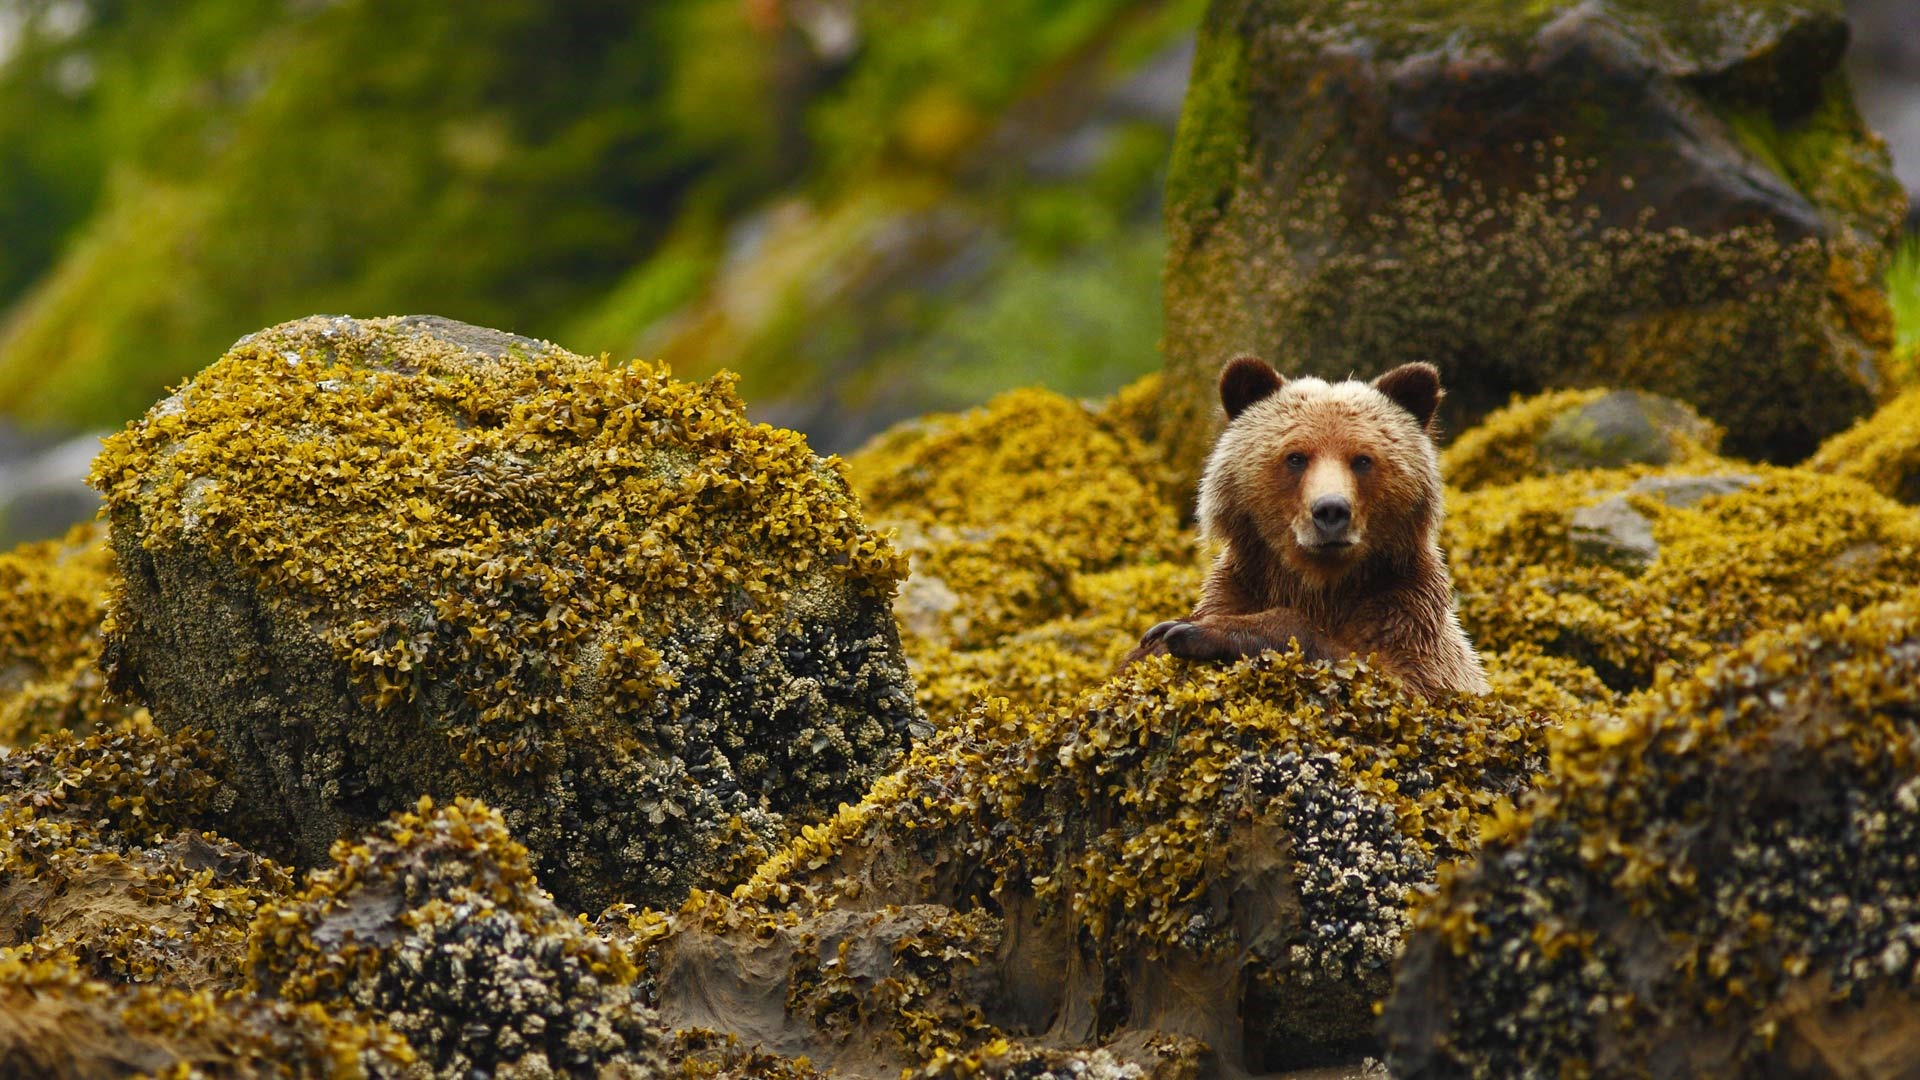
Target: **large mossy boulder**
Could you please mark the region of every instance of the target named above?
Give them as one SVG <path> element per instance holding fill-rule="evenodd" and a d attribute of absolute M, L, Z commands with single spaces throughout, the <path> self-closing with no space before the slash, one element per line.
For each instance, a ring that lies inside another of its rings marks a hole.
<path fill-rule="evenodd" d="M 1008 1038 L 1030 1048 L 1111 1048 L 1148 1076 L 1192 1076 L 1195 1066 L 1259 1072 L 1357 1061 L 1372 1043 L 1373 1003 L 1386 992 L 1414 893 L 1433 884 L 1437 865 L 1469 853 L 1481 819 L 1523 792 L 1541 767 L 1547 717 L 1514 693 L 1422 700 L 1360 662 L 1310 663 L 1294 653 L 1269 653 L 1229 667 L 1152 659 L 1065 704 L 1042 708 L 993 697 L 936 733 L 864 799 L 778 853 L 727 899 L 705 893 L 676 912 L 633 915 L 626 930 L 665 1020 L 678 1027 L 710 1024 L 838 1070 L 854 1059 L 868 1075 L 927 1066 L 929 1075 L 970 1075 L 963 1063 L 1005 1057 Z"/>
<path fill-rule="evenodd" d="M 1920 591 L 1900 599 L 1859 613 L 1842 608 L 1800 625 L 1766 632 L 1717 658 L 1694 677 L 1661 685 L 1611 722 L 1572 726 L 1555 743 L 1552 775 L 1538 796 L 1488 825 L 1481 853 L 1421 912 L 1384 1014 L 1394 1076 L 1406 1078 L 1546 1076 L 1911 1077 L 1920 1046 L 1920 790 Z"/>
<path fill-rule="evenodd" d="M 1450 422 L 1458 427 L 1519 393 L 1596 384 L 1646 389 L 1687 401 L 1726 430 L 1728 450 L 1749 458 L 1800 459 L 1885 393 L 1890 324 L 1881 278 L 1905 203 L 1883 148 L 1858 119 L 1840 63 L 1848 35 L 1838 0 L 1715 0 L 1701 5 L 1639 0 L 1389 5 L 1358 0 L 1213 0 L 1206 19 L 1168 183 L 1169 260 L 1165 286 L 1170 451 L 1186 475 L 1196 475 L 1215 426 L 1214 377 L 1237 352 L 1258 353 L 1285 372 L 1371 375 L 1416 358 L 1440 365 L 1451 391 Z"/>
<path fill-rule="evenodd" d="M 427 317 L 360 321 L 315 317 L 253 334 L 107 444 L 92 477 L 107 499 L 121 576 L 105 663 L 115 683 L 149 705 L 163 727 L 205 727 L 227 752 L 240 797 L 234 830 L 278 856 L 317 866 L 335 839 L 426 796 L 485 798 L 530 848 L 542 879 L 564 903 L 673 902 L 693 886 L 737 881 L 760 852 L 859 793 L 900 754 L 917 711 L 887 603 L 901 574 L 898 557 L 867 529 L 837 467 L 812 455 L 798 434 L 749 423 L 727 380 L 681 384 L 656 367 L 609 365 L 522 338 Z"/>

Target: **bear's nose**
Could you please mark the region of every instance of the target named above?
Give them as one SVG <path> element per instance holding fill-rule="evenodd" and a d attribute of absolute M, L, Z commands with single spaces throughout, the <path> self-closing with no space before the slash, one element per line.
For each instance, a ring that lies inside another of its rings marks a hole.
<path fill-rule="evenodd" d="M 1319 497 L 1312 505 L 1311 513 L 1316 526 L 1323 536 L 1330 539 L 1338 538 L 1349 526 L 1351 519 L 1351 505 L 1344 496 L 1331 494 Z"/>

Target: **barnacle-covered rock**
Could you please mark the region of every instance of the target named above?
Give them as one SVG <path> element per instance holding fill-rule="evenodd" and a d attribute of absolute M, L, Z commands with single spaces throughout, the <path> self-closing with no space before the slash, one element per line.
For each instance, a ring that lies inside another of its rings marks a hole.
<path fill-rule="evenodd" d="M 291 878 L 274 864 L 207 830 L 232 802 L 233 792 L 222 785 L 219 761 L 198 738 L 171 738 L 143 721 L 78 740 L 64 732 L 48 736 L 25 750 L 0 749 L 0 949 L 10 949 L 24 963 L 60 961 L 87 978 L 192 990 L 232 990 L 241 980 L 249 925 L 259 904 L 291 890 Z"/>
<path fill-rule="evenodd" d="M 895 525 L 912 570 L 894 605 L 918 681 L 921 703 L 936 722 L 946 723 L 985 689 L 1033 704 L 1066 700 L 1107 675 L 1146 626 L 1191 603 L 1199 584 L 1191 537 L 1180 530 L 1172 480 L 1164 465 L 1137 433 L 1142 407 L 1157 379 L 1130 386 L 1099 411 L 1060 395 L 1036 389 L 1013 391 L 969 413 L 922 418 L 886 432 L 849 459 L 849 472 L 868 515 L 878 524 Z"/>
<path fill-rule="evenodd" d="M 139 710 L 109 701 L 96 665 L 101 649 L 101 626 L 114 577 L 113 559 L 104 528 L 82 524 L 61 539 L 23 545 L 0 556 L 0 745 L 23 745 L 43 734 L 64 729 L 79 735 L 127 724 Z"/>
<path fill-rule="evenodd" d="M 1483 850 L 1420 914 L 1384 1016 L 1394 1074 L 1403 1078 L 1549 1076 L 1904 1076 L 1920 1055 L 1920 852 L 1920 590 L 1860 613 L 1839 609 L 1800 625 L 1761 633 L 1685 678 L 1657 685 L 1612 722 L 1573 725 L 1555 743 L 1552 775 L 1535 797 L 1488 823 Z"/>
<path fill-rule="evenodd" d="M 1038 1037 L 1044 1046 L 1095 1048 L 1158 1035 L 1195 1039 L 1229 1068 L 1264 1070 L 1355 1060 L 1364 1048 L 1406 923 L 1409 894 L 1432 883 L 1436 865 L 1471 850 L 1481 815 L 1524 789 L 1538 768 L 1545 718 L 1504 695 L 1419 700 L 1359 662 L 1312 664 L 1294 653 L 1269 653 L 1226 668 L 1152 659 L 1067 704 L 1045 709 L 990 698 L 934 735 L 864 799 L 779 852 L 727 901 L 712 898 L 633 925 L 634 949 L 664 1017 L 685 1017 L 694 1005 L 724 1000 L 731 1015 L 769 1018 L 765 1030 L 819 1062 L 846 1051 L 839 1017 L 863 1017 L 855 1043 L 892 1049 L 891 1067 L 927 1068 L 987 1051 L 1000 1038 Z M 932 1032 L 910 1038 L 871 1019 L 877 1000 L 941 1003 Z M 906 962 L 901 933 L 952 961 L 928 971 Z M 844 945 L 828 931 L 863 928 Z M 791 997 L 795 985 L 832 991 Z M 870 940 L 873 924 L 895 928 Z"/>
<path fill-rule="evenodd" d="M 1723 434 L 1683 403 L 1644 392 L 1570 388 L 1516 400 L 1460 435 L 1441 455 L 1442 474 L 1448 485 L 1460 490 L 1473 490 L 1552 473 L 1640 464 L 1660 465 L 1710 462 Z"/>
<path fill-rule="evenodd" d="M 1530 646 L 1590 667 L 1615 689 L 1644 688 L 1664 664 L 1688 668 L 1760 630 L 1809 618 L 1841 605 L 1869 606 L 1920 583 L 1920 517 L 1857 481 L 1803 470 L 1744 465 L 1703 474 L 1633 470 L 1578 472 L 1461 494 L 1450 500 L 1444 535 L 1463 622 L 1478 647 L 1496 650 Z M 1616 498 L 1647 527 L 1645 558 L 1620 563 L 1581 555 L 1576 528 L 1581 510 Z"/>
<path fill-rule="evenodd" d="M 329 1080 L 339 1077 L 411 1079 L 419 1075 L 408 1043 L 383 1024 L 333 1016 L 316 1007 L 245 996 L 220 996 L 211 992 L 124 986 L 91 977 L 68 956 L 28 958 L 0 949 L 0 1074 L 15 1080 L 119 1080 L 128 1076 L 203 1077 L 212 1080 L 248 1080 L 259 1077 Z"/>
<path fill-rule="evenodd" d="M 251 989 L 292 1002 L 349 1008 L 387 1023 L 404 1036 L 436 1076 L 454 1080 L 478 1074 L 528 1078 L 558 1075 L 641 1078 L 665 1075 L 658 1028 L 632 986 L 635 970 L 625 954 L 565 915 L 536 883 L 524 847 L 511 837 L 499 815 L 478 802 L 463 799 L 437 808 L 424 796 L 416 811 L 397 814 L 365 837 L 337 842 L 331 868 L 314 872 L 308 889 L 292 900 L 261 911 L 252 932 Z"/>
<path fill-rule="evenodd" d="M 1920 386 L 1909 388 L 1868 417 L 1825 442 L 1807 465 L 1814 470 L 1860 479 L 1881 492 L 1910 505 L 1920 505 Z"/>
<path fill-rule="evenodd" d="M 1185 475 L 1197 476 L 1214 428 L 1218 366 L 1237 352 L 1253 351 L 1286 372 L 1374 375 L 1409 358 L 1436 362 L 1449 378 L 1449 420 L 1457 428 L 1517 393 L 1595 384 L 1647 389 L 1689 402 L 1726 429 L 1728 450 L 1747 457 L 1795 461 L 1864 412 L 1889 388 L 1891 324 L 1882 277 L 1906 201 L 1882 145 L 1858 117 L 1841 64 L 1848 33 L 1840 0 L 1716 0 L 1703 6 L 1639 0 L 1396 4 L 1365 0 L 1212 0 L 1203 26 L 1167 184 L 1169 251 L 1165 281 L 1166 433 Z"/>
<path fill-rule="evenodd" d="M 756 853 L 858 792 L 901 751 L 916 709 L 887 603 L 902 571 L 895 554 L 866 528 L 837 468 L 812 456 L 800 435 L 748 422 L 728 380 L 681 384 L 651 365 L 612 366 L 525 339 L 427 317 L 360 321 L 313 317 L 252 335 L 106 445 L 92 480 L 106 495 L 122 578 L 107 658 L 110 674 L 169 727 L 205 726 L 226 749 L 250 819 L 234 824 L 271 853 L 316 865 L 335 838 L 427 794 L 479 794 L 501 810 L 533 852 L 543 880 L 569 904 L 594 908 L 616 899 L 673 902 L 691 886 L 735 881 Z"/>

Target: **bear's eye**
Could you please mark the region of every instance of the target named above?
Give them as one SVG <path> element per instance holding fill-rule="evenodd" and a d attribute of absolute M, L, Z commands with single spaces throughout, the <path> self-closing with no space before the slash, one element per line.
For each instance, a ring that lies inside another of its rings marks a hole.
<path fill-rule="evenodd" d="M 1308 463 L 1308 458 L 1306 454 L 1299 452 L 1291 452 L 1285 458 L 1286 464 L 1291 471 L 1300 472 L 1305 469 Z"/>
<path fill-rule="evenodd" d="M 1371 470 L 1374 464 L 1373 460 L 1370 456 L 1362 454 L 1357 456 L 1352 459 L 1351 466 L 1356 473 L 1365 473 Z"/>

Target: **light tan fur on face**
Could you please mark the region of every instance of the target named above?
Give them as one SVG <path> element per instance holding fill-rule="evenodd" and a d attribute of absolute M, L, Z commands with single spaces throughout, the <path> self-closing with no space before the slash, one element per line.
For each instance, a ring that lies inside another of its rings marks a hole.
<path fill-rule="evenodd" d="M 1440 515 L 1440 481 L 1435 447 L 1414 417 L 1369 384 L 1352 381 L 1330 384 L 1315 377 L 1294 378 L 1233 420 L 1216 445 L 1200 486 L 1199 518 L 1207 535 L 1224 540 L 1254 531 L 1274 554 L 1309 583 L 1328 585 L 1371 556 L 1402 557 L 1436 544 Z M 1352 505 L 1351 547 L 1321 551 L 1311 509 L 1316 499 L 1326 494 L 1344 494 Z M 1308 456 L 1306 471 L 1297 474 L 1286 465 L 1291 452 Z M 1371 460 L 1371 470 L 1356 472 L 1353 462 L 1363 455 Z"/>

